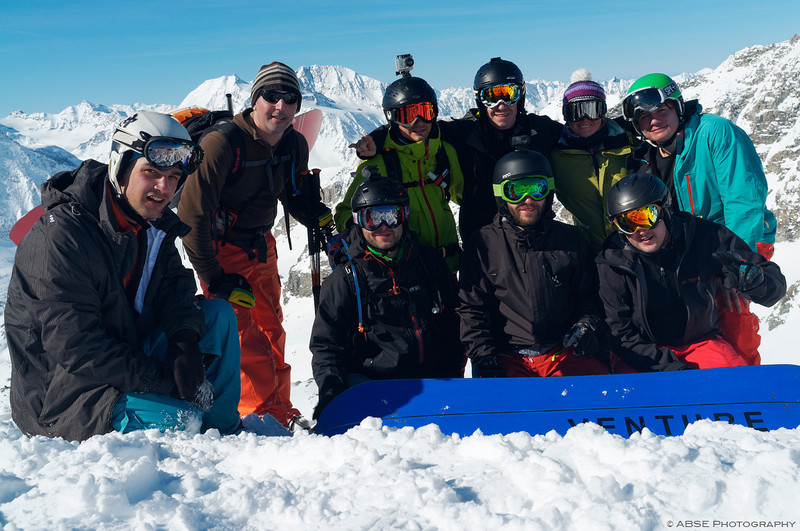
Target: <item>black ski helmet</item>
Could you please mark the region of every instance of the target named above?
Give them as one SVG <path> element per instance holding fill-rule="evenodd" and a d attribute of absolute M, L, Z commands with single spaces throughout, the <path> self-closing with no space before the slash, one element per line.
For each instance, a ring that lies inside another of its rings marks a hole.
<path fill-rule="evenodd" d="M 355 214 L 360 210 L 369 207 L 384 205 L 399 205 L 408 209 L 410 206 L 410 201 L 408 193 L 402 185 L 393 179 L 378 175 L 377 172 L 372 172 L 369 176 L 357 186 L 356 190 L 351 199 L 351 211 Z M 366 172 L 371 169 L 369 167 L 364 171 Z"/>
<path fill-rule="evenodd" d="M 543 176 L 549 178 L 550 183 L 553 183 L 553 174 L 551 166 L 547 158 L 539 152 L 526 149 L 519 149 L 500 158 L 494 167 L 493 176 L 493 184 L 498 185 L 506 181 L 510 181 L 532 176 Z M 495 195 L 495 199 L 498 209 L 503 216 L 510 217 L 507 203 L 501 196 Z M 554 185 L 544 200 L 546 211 L 551 210 L 554 197 Z"/>
<path fill-rule="evenodd" d="M 494 168 L 493 177 L 493 184 L 500 184 L 505 181 L 519 179 L 531 176 L 537 176 L 553 177 L 551 165 L 545 156 L 538 152 L 525 149 L 521 149 L 510 153 L 499 159 Z"/>
<path fill-rule="evenodd" d="M 382 102 L 382 106 L 387 120 L 391 123 L 394 118 L 394 110 L 410 104 L 426 102 L 433 103 L 436 115 L 438 115 L 438 104 L 436 94 L 434 90 L 424 79 L 417 77 L 413 77 L 409 75 L 395 81 L 386 88 Z"/>
<path fill-rule="evenodd" d="M 625 177 L 613 185 L 606 196 L 607 219 L 612 222 L 615 216 L 647 205 L 654 204 L 660 205 L 668 214 L 671 204 L 671 195 L 668 189 L 661 179 L 654 175 L 648 174 L 633 173 Z"/>
<path fill-rule="evenodd" d="M 516 84 L 520 86 L 521 90 L 521 95 L 518 101 L 518 109 L 524 109 L 525 97 L 525 81 L 522 72 L 513 62 L 496 57 L 479 68 L 474 78 L 473 87 L 474 94 L 478 108 L 482 110 L 485 108 L 480 98 L 480 92 L 485 88 L 497 85 L 510 84 Z"/>

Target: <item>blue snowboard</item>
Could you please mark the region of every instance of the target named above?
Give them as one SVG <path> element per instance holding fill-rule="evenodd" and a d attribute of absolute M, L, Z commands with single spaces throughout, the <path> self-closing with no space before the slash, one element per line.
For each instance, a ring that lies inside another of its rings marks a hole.
<path fill-rule="evenodd" d="M 675 436 L 683 433 L 687 425 L 701 419 L 710 419 L 748 426 L 760 431 L 800 427 L 800 365 L 768 365 L 763 366 L 622 375 L 542 378 L 389 380 L 364 383 L 349 389 L 333 400 L 320 416 L 315 432 L 327 435 L 341 434 L 368 417 L 382 418 L 384 426 L 397 427 L 437 424 L 443 433 L 469 435 L 478 430 L 485 434 L 505 434 L 522 431 L 532 434 L 543 434 L 553 430 L 563 435 L 572 426 L 585 422 L 595 422 L 611 432 L 626 437 L 645 428 L 657 434 Z"/>

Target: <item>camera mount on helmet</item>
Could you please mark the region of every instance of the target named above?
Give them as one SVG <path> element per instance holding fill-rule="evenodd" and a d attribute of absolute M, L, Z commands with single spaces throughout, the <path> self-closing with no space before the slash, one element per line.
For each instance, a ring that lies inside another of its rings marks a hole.
<path fill-rule="evenodd" d="M 402 55 L 397 55 L 395 60 L 396 64 L 396 75 L 401 75 L 404 77 L 410 77 L 410 72 L 414 66 L 414 60 L 412 54 L 400 54 Z"/>

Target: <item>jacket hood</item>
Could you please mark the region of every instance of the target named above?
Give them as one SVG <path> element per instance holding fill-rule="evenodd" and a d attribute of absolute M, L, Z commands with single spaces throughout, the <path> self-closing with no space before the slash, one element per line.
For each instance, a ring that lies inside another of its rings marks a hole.
<path fill-rule="evenodd" d="M 79 203 L 91 212 L 97 212 L 101 203 L 107 177 L 108 166 L 91 159 L 85 161 L 75 170 L 57 173 L 41 185 L 42 206 L 47 210 L 63 203 L 75 202 Z"/>

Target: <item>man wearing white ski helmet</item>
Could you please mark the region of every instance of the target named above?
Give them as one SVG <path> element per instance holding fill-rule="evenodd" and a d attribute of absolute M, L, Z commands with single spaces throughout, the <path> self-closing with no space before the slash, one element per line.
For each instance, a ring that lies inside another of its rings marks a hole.
<path fill-rule="evenodd" d="M 252 84 L 250 96 L 251 107 L 235 115 L 227 127 L 216 127 L 199 140 L 206 154 L 198 170 L 187 179 L 178 207 L 178 216 L 193 229 L 182 240 L 206 296 L 225 299 L 234 306 L 240 334 L 242 394 L 239 406 L 241 415 L 270 415 L 289 428 L 308 429 L 311 425 L 291 403 L 291 367 L 285 360 L 286 333 L 282 325 L 281 282 L 278 270 L 276 243 L 272 231 L 278 212 L 278 202 L 282 203 L 287 237 L 291 248 L 289 214 L 307 227 L 328 230 L 332 222 L 331 210 L 320 201 L 319 182 L 308 169 L 309 148 L 304 136 L 293 129 L 292 123 L 303 99 L 296 72 L 286 64 L 276 61 L 261 66 Z"/>
<path fill-rule="evenodd" d="M 774 251 L 776 218 L 766 206 L 768 186 L 760 158 L 747 134 L 729 120 L 716 115 L 702 112 L 702 107 L 697 100 L 685 101 L 677 83 L 666 74 L 652 73 L 641 77 L 632 84 L 622 104 L 624 116 L 647 142 L 635 156 L 645 162 L 638 172 L 654 173 L 662 179 L 674 197 L 675 208 L 723 225 L 740 237 L 755 251 L 770 259 Z M 748 302 L 729 291 L 721 291 L 718 300 L 723 333 L 728 341 L 754 364 L 760 363 L 758 320 L 747 308 Z"/>
<path fill-rule="evenodd" d="M 178 121 L 167 115 L 142 111 L 125 120 L 114 132 L 109 166 L 88 159 L 78 169 L 56 174 L 42 185 L 42 203 L 46 211 L 18 247 L 8 293 L 4 323 L 12 362 L 12 417 L 23 433 L 78 440 L 115 430 L 214 428 L 227 435 L 241 426 L 237 408 L 239 396 L 239 353 L 234 316 L 228 304 L 218 301 L 197 301 L 194 274 L 183 266 L 173 240 L 190 230 L 166 207 L 182 179 L 202 160 L 202 152 Z"/>

